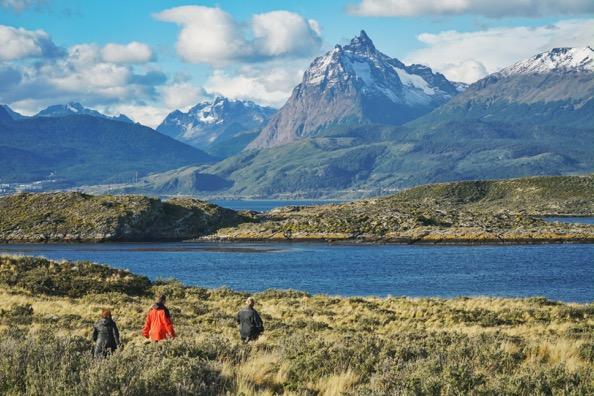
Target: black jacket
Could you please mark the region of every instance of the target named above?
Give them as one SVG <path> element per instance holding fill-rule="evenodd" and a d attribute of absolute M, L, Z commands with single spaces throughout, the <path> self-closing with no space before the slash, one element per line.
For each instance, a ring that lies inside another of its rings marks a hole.
<path fill-rule="evenodd" d="M 103 318 L 94 324 L 93 329 L 93 341 L 95 341 L 94 355 L 97 357 L 106 356 L 108 352 L 113 352 L 120 345 L 119 332 L 115 322 L 109 318 Z"/>
<path fill-rule="evenodd" d="M 252 308 L 245 308 L 238 313 L 236 318 L 237 322 L 240 326 L 240 335 L 242 339 L 253 339 L 259 336 L 264 330 L 263 322 L 260 316 L 257 311 Z"/>

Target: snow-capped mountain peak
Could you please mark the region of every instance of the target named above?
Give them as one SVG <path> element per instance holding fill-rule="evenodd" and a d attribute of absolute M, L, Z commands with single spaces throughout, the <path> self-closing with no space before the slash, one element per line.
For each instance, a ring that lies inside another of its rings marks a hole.
<path fill-rule="evenodd" d="M 594 51 L 590 46 L 579 48 L 556 48 L 536 55 L 532 57 L 518 62 L 501 70 L 497 74 L 501 76 L 508 76 L 522 74 L 539 74 L 553 72 L 568 72 L 572 71 L 587 72 L 594 72 Z"/>
<path fill-rule="evenodd" d="M 129 123 L 135 123 L 129 118 L 122 114 L 114 116 L 109 116 L 92 109 L 87 108 L 77 102 L 71 102 L 64 104 L 52 105 L 42 110 L 34 116 L 37 117 L 63 117 L 71 115 L 85 115 Z"/>
<path fill-rule="evenodd" d="M 202 101 L 191 108 L 186 112 L 176 110 L 169 114 L 157 128 L 158 131 L 181 141 L 202 149 L 208 149 L 210 145 L 218 141 L 226 139 L 241 133 L 250 132 L 261 127 L 275 110 L 269 107 L 260 106 L 250 101 L 244 101 L 217 96 L 210 101 Z"/>
<path fill-rule="evenodd" d="M 338 45 L 324 55 L 315 59 L 304 74 L 303 85 L 318 86 L 322 89 L 327 89 L 335 85 L 347 85 L 353 83 L 359 87 L 367 94 L 376 94 L 385 96 L 394 103 L 426 103 L 431 101 L 430 96 L 438 95 L 448 98 L 455 95 L 458 91 L 455 86 L 441 75 L 433 72 L 428 66 L 416 65 L 407 66 L 396 58 L 391 58 L 377 50 L 364 30 L 358 36 L 354 37 L 348 45 L 342 46 Z"/>
<path fill-rule="evenodd" d="M 397 125 L 411 120 L 433 109 L 459 93 L 458 87 L 439 73 L 434 73 L 429 67 L 421 65 L 406 65 L 396 58 L 392 58 L 377 49 L 365 31 L 361 31 L 359 35 L 355 37 L 346 46 L 337 45 L 325 54 L 316 58 L 305 72 L 301 83 L 295 87 L 291 97 L 279 112 L 269 122 L 258 137 L 250 144 L 249 148 L 271 147 L 292 142 L 305 137 L 317 135 L 327 127 L 335 124 L 356 123 L 380 123 Z"/>

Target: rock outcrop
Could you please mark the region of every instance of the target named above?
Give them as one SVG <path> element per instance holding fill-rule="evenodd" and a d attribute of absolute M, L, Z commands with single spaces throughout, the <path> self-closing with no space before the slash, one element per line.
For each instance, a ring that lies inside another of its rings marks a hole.
<path fill-rule="evenodd" d="M 67 193 L 19 194 L 0 198 L 0 242 L 49 242 L 66 241 L 71 242 L 134 241 L 160 241 L 189 239 L 210 233 L 220 227 L 234 225 L 247 220 L 235 211 L 192 198 L 176 198 L 165 202 L 158 199 L 140 196 L 95 196 L 72 192 Z"/>

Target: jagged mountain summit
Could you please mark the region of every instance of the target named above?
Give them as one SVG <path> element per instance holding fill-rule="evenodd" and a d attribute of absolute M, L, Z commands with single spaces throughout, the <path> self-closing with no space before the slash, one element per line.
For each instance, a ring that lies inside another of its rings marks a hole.
<path fill-rule="evenodd" d="M 555 72 L 570 72 L 574 73 L 585 72 L 594 72 L 594 50 L 589 47 L 577 48 L 566 47 L 564 48 L 556 48 L 536 55 L 530 58 L 523 60 L 503 69 L 496 74 L 503 77 L 522 74 L 541 74 Z"/>
<path fill-rule="evenodd" d="M 109 116 L 92 109 L 87 108 L 76 102 L 69 102 L 71 103 L 63 104 L 53 105 L 46 108 L 37 113 L 34 117 L 63 117 L 73 115 L 85 115 L 108 119 L 128 123 L 135 123 L 130 118 L 122 114 L 115 116 Z"/>
<path fill-rule="evenodd" d="M 198 148 L 209 151 L 213 150 L 225 143 L 232 146 L 242 146 L 234 151 L 239 151 L 254 138 L 264 124 L 276 110 L 270 107 L 261 106 L 251 101 L 234 100 L 219 96 L 210 101 L 201 102 L 186 112 L 176 110 L 168 115 L 158 127 L 157 131 Z"/>
<path fill-rule="evenodd" d="M 377 123 L 382 124 L 399 125 L 423 115 L 447 101 L 464 89 L 464 85 L 457 85 L 449 81 L 441 74 L 433 72 L 429 67 L 415 64 L 408 66 L 397 59 L 388 56 L 377 50 L 365 32 L 361 31 L 360 35 L 352 39 L 349 45 L 342 46 L 338 45 L 324 55 L 315 59 L 304 74 L 303 81 L 295 87 L 291 96 L 286 103 L 264 128 L 260 134 L 248 147 L 259 148 L 276 146 L 292 142 L 304 137 L 319 135 L 326 128 L 338 125 Z"/>

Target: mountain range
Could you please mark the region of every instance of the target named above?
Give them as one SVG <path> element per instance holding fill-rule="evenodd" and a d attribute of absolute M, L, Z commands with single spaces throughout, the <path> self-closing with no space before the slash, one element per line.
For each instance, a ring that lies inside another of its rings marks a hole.
<path fill-rule="evenodd" d="M 262 127 L 276 111 L 274 108 L 261 106 L 249 101 L 234 100 L 219 96 L 210 101 L 200 102 L 186 112 L 176 110 L 170 113 L 157 128 L 157 131 L 171 137 L 220 157 L 226 157 L 239 152 L 252 140 L 256 137 Z"/>
<path fill-rule="evenodd" d="M 286 103 L 278 112 L 252 103 L 218 97 L 211 101 L 199 103 L 187 112 L 175 111 L 168 115 L 156 132 L 145 127 L 78 111 L 71 115 L 61 116 L 64 109 L 50 107 L 31 118 L 20 118 L 5 107 L 0 109 L 0 149 L 10 155 L 1 157 L 5 164 L 0 180 L 33 177 L 33 170 L 43 173 L 58 167 L 75 184 L 101 184 L 91 188 L 95 192 L 174 194 L 245 197 L 357 197 L 383 194 L 419 184 L 458 180 L 507 178 L 534 175 L 558 175 L 594 172 L 594 51 L 590 48 L 555 48 L 513 64 L 468 86 L 450 81 L 424 65 L 407 65 L 378 51 L 369 37 L 363 31 L 347 45 L 338 46 L 312 62 Z M 128 182 L 131 169 L 140 170 L 140 181 L 133 183 Z M 119 169 L 109 162 L 108 151 L 123 161 Z M 38 166 L 49 162 L 43 155 L 50 156 L 50 163 L 66 162 L 65 166 Z M 97 155 L 91 148 L 101 144 L 105 154 Z"/>
<path fill-rule="evenodd" d="M 531 175 L 558 175 L 594 172 L 594 56 L 591 48 L 557 48 L 526 59 L 478 81 L 456 95 L 450 88 L 451 99 L 432 111 L 405 124 L 373 123 L 369 120 L 330 122 L 310 136 L 292 134 L 292 128 L 270 135 L 271 130 L 287 113 L 286 109 L 296 96 L 318 68 L 319 57 L 304 74 L 304 82 L 297 86 L 292 97 L 273 118 L 247 150 L 210 166 L 194 167 L 153 176 L 142 184 L 143 192 L 173 193 L 171 179 L 184 186 L 183 193 L 213 194 L 250 197 L 344 197 L 377 195 L 420 184 L 458 180 L 510 178 Z M 202 183 L 191 186 L 198 175 L 211 175 L 220 189 Z M 305 107 L 297 112 L 307 119 L 308 113 Z M 351 45 L 361 42 L 362 35 L 352 41 Z M 126 186 L 128 193 L 140 186 Z M 261 143 L 274 147 L 256 148 Z M 312 118 L 317 119 L 317 113 L 313 109 Z M 377 55 L 369 49 L 371 59 Z"/>
<path fill-rule="evenodd" d="M 0 107 L 0 183 L 27 182 L 46 179 L 50 174 L 67 185 L 79 185 L 85 183 L 106 183 L 126 181 L 152 173 L 186 165 L 214 162 L 213 157 L 201 151 L 170 138 L 142 125 L 91 115 L 81 114 L 58 116 L 40 116 L 16 118 L 4 107 Z"/>
<path fill-rule="evenodd" d="M 32 116 L 25 116 L 13 110 L 7 105 L 0 105 L 10 116 L 14 120 L 19 120 L 27 118 L 44 117 L 63 117 L 73 115 L 84 115 L 112 120 L 129 123 L 133 123 L 135 122 L 125 115 L 121 114 L 114 116 L 110 116 L 99 112 L 93 109 L 87 108 L 77 102 L 71 102 L 64 104 L 52 105 L 40 111 L 36 114 Z"/>

